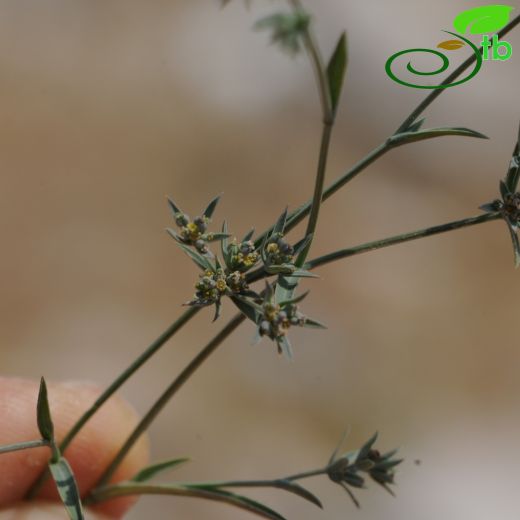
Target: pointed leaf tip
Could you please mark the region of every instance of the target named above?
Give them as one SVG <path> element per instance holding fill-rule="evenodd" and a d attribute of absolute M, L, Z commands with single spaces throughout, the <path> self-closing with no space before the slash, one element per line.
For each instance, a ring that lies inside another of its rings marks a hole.
<path fill-rule="evenodd" d="M 274 235 L 274 234 L 278 233 L 282 234 L 284 231 L 286 223 L 288 210 L 287 206 L 284 211 L 280 216 L 274 226 L 272 234 Z"/>
<path fill-rule="evenodd" d="M 292 361 L 293 359 L 293 353 L 291 344 L 286 335 L 276 338 L 276 342 L 278 346 L 280 353 L 282 353 L 287 360 Z"/>
<path fill-rule="evenodd" d="M 193 261 L 196 265 L 204 271 L 208 270 L 214 272 L 215 268 L 211 263 L 206 257 L 191 249 L 185 245 L 179 242 L 179 246 Z"/>
<path fill-rule="evenodd" d="M 178 214 L 183 213 L 170 197 L 167 197 L 167 201 L 170 208 L 171 209 L 174 216 Z"/>
<path fill-rule="evenodd" d="M 167 470 L 171 470 L 189 461 L 189 458 L 179 458 L 161 462 L 148 466 L 141 470 L 135 475 L 129 481 L 138 482 L 143 482 L 147 481 L 151 479 L 160 473 Z"/>
<path fill-rule="evenodd" d="M 440 127 L 438 128 L 433 128 L 416 131 L 410 131 L 409 129 L 401 133 L 395 134 L 388 139 L 388 144 L 395 146 L 400 146 L 409 143 L 445 136 L 460 136 L 489 139 L 489 137 L 479 132 L 470 129 L 457 127 Z"/>
<path fill-rule="evenodd" d="M 506 223 L 510 232 L 513 248 L 515 263 L 515 268 L 518 268 L 520 265 L 520 240 L 518 236 L 517 231 L 510 221 L 506 217 Z"/>
<path fill-rule="evenodd" d="M 327 66 L 326 72 L 327 76 L 332 112 L 336 112 L 343 85 L 345 73 L 347 66 L 347 50 L 346 33 L 343 31 L 337 43 L 334 51 Z"/>
<path fill-rule="evenodd" d="M 407 128 L 402 131 L 406 132 L 415 132 L 419 130 L 422 126 L 424 123 L 426 118 L 422 118 L 410 124 Z"/>
<path fill-rule="evenodd" d="M 288 480 L 277 480 L 274 487 L 282 489 L 295 494 L 308 501 L 312 503 L 321 509 L 323 509 L 323 506 L 321 502 L 315 495 L 299 484 Z"/>
<path fill-rule="evenodd" d="M 47 441 L 52 442 L 54 438 L 54 426 L 51 417 L 46 383 L 44 378 L 42 376 L 40 383 L 37 405 L 37 422 L 39 431 L 43 439 Z"/>
<path fill-rule="evenodd" d="M 356 458 L 356 462 L 357 461 L 364 459 L 368 454 L 378 437 L 378 432 L 376 431 L 365 443 L 361 448 L 358 453 Z"/>
<path fill-rule="evenodd" d="M 206 208 L 203 213 L 204 216 L 209 219 L 211 218 L 218 203 L 221 197 L 221 193 L 213 199 L 212 199 Z"/>

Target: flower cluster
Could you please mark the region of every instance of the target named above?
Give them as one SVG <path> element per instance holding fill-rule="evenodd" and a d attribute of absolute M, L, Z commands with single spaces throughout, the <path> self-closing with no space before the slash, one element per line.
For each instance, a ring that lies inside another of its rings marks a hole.
<path fill-rule="evenodd" d="M 297 305 L 308 293 L 294 298 L 294 293 L 300 277 L 313 277 L 312 273 L 297 267 L 295 259 L 309 242 L 310 236 L 306 237 L 293 247 L 283 238 L 287 219 L 287 208 L 280 216 L 270 232 L 256 242 L 252 239 L 254 230 L 249 231 L 239 242 L 236 238 L 230 241 L 226 222 L 224 222 L 220 233 L 207 233 L 207 226 L 220 197 L 216 197 L 210 203 L 202 215 L 192 220 L 169 198 L 169 203 L 180 231 L 168 230 L 184 252 L 193 260 L 202 271 L 195 285 L 195 293 L 193 299 L 184 304 L 192 306 L 208 306 L 215 305 L 215 319 L 219 318 L 222 297 L 226 296 L 252 321 L 257 325 L 257 338 L 268 337 L 277 344 L 278 351 L 290 358 L 292 354 L 287 332 L 291 326 L 325 328 L 322 324 L 309 318 L 300 312 Z M 277 281 L 272 285 L 267 283 L 262 297 L 249 288 L 248 281 L 278 274 Z M 214 240 L 220 241 L 223 263 L 209 250 L 208 243 Z M 252 273 L 248 272 L 262 260 L 262 268 Z"/>
<path fill-rule="evenodd" d="M 258 340 L 265 336 L 276 342 L 279 353 L 283 353 L 288 358 L 292 358 L 292 348 L 287 336 L 288 329 L 292 326 L 297 326 L 313 328 L 326 328 L 321 323 L 306 316 L 299 311 L 297 304 L 307 296 L 308 292 L 301 294 L 302 295 L 284 301 L 280 300 L 280 289 L 276 292 L 279 286 L 275 284 L 275 288 L 266 282 L 266 287 L 264 291 L 263 300 L 261 305 L 248 300 L 242 299 L 242 303 L 246 305 L 253 314 L 248 316 L 257 323 L 257 332 L 256 339 Z M 242 310 L 247 314 L 247 308 L 242 307 Z"/>
<path fill-rule="evenodd" d="M 502 209 L 503 212 L 512 223 L 513 225 L 518 226 L 520 225 L 520 191 L 515 193 L 506 193 L 504 197 Z"/>
<path fill-rule="evenodd" d="M 214 271 L 208 270 L 201 274 L 199 280 L 195 285 L 196 292 L 194 300 L 187 303 L 190 305 L 210 305 L 217 302 L 224 293 L 230 292 L 238 294 L 247 290 L 248 286 L 242 273 L 236 271 L 227 275 L 221 267 Z"/>
<path fill-rule="evenodd" d="M 296 55 L 301 49 L 302 45 L 301 40 L 310 23 L 310 18 L 308 14 L 302 10 L 299 9 L 292 12 L 282 12 L 271 15 L 260 20 L 254 26 L 256 30 L 266 29 L 271 31 L 271 42 L 278 44 L 281 49 L 291 55 Z"/>
<path fill-rule="evenodd" d="M 520 267 L 520 240 L 517 233 L 520 226 L 520 193 L 518 189 L 520 178 L 520 133 L 519 138 L 515 147 L 505 178 L 501 180 L 499 186 L 502 199 L 498 199 L 479 207 L 486 212 L 499 212 L 506 223 L 510 232 L 515 258 L 515 263 L 516 267 Z"/>
<path fill-rule="evenodd" d="M 218 266 L 216 269 L 208 269 L 199 275 L 199 280 L 195 285 L 196 292 L 193 300 L 186 303 L 186 305 L 195 306 L 203 306 L 216 305 L 216 311 L 215 320 L 219 315 L 222 295 L 249 295 L 251 292 L 245 279 L 244 274 L 236 271 L 230 273 Z"/>
<path fill-rule="evenodd" d="M 393 450 L 384 454 L 373 448 L 373 446 L 377 438 L 377 432 L 359 450 L 347 453 L 340 457 L 336 457 L 338 449 L 333 454 L 327 468 L 327 473 L 330 479 L 344 488 L 359 508 L 359 503 L 353 494 L 349 487 L 358 488 L 365 488 L 365 478 L 359 473 L 366 473 L 376 482 L 385 488 L 389 493 L 394 494 L 389 486 L 394 483 L 395 467 L 403 461 L 393 457 L 398 450 Z"/>
<path fill-rule="evenodd" d="M 304 326 L 306 317 L 298 311 L 298 307 L 295 305 L 286 305 L 283 310 L 280 305 L 269 302 L 263 304 L 263 311 L 262 320 L 259 324 L 259 332 L 261 336 L 267 336 L 271 339 L 275 340 L 285 335 L 291 325 Z"/>
<path fill-rule="evenodd" d="M 227 265 L 230 269 L 237 270 L 241 272 L 244 272 L 252 268 L 259 260 L 260 256 L 256 249 L 254 242 L 250 240 L 245 240 L 239 243 L 235 240 L 230 243 L 228 247 L 228 256 Z"/>
<path fill-rule="evenodd" d="M 305 249 L 311 239 L 311 235 L 306 236 L 293 247 L 284 238 L 284 233 L 287 222 L 287 208 L 278 219 L 273 228 L 270 234 L 266 234 L 260 250 L 265 271 L 270 274 L 290 274 L 293 276 L 314 276 L 307 271 L 300 269 L 296 266 L 299 254 Z"/>
<path fill-rule="evenodd" d="M 208 244 L 214 241 L 224 239 L 223 233 L 212 233 L 207 231 L 212 215 L 220 197 L 218 196 L 212 200 L 204 211 L 201 216 L 196 216 L 193 220 L 186 214 L 179 209 L 172 199 L 168 198 L 168 202 L 174 216 L 175 221 L 179 229 L 178 233 L 171 229 L 167 229 L 171 236 L 179 242 L 188 246 L 192 246 L 200 253 L 204 255 L 212 256 Z"/>
<path fill-rule="evenodd" d="M 282 233 L 277 233 L 269 239 L 265 247 L 266 264 L 271 265 L 281 265 L 290 263 L 292 261 L 294 253 L 294 247 L 284 240 Z"/>

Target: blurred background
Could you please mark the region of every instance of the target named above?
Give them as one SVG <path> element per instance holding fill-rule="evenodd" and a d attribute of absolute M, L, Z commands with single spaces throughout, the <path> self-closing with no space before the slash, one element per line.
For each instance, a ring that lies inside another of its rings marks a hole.
<path fill-rule="evenodd" d="M 311 195 L 320 135 L 320 109 L 311 69 L 304 55 L 291 59 L 269 44 L 267 34 L 251 31 L 254 20 L 286 6 L 282 2 L 254 1 L 249 10 L 237 0 L 221 11 L 218 1 L 138 0 L 4 0 L 0 6 L 0 227 L 2 238 L 0 355 L 2 374 L 53 379 L 88 379 L 106 385 L 183 311 L 181 303 L 191 298 L 198 272 L 163 229 L 173 223 L 164 198 L 171 195 L 189 215 L 196 215 L 215 194 L 224 193 L 213 220 L 216 229 L 224 218 L 239 237 L 253 226 L 260 231 L 275 220 L 287 203 L 292 209 Z M 296 356 L 292 364 L 279 357 L 269 340 L 251 348 L 252 326 L 245 323 L 190 380 L 150 430 L 154 460 L 188 455 L 194 460 L 172 476 L 184 480 L 268 478 L 322 466 L 347 426 L 352 430 L 345 447 L 353 449 L 379 429 L 381 450 L 399 447 L 406 460 L 398 469 L 395 500 L 374 484 L 356 494 L 364 507 L 357 512 L 343 490 L 321 477 L 305 483 L 325 502 L 324 512 L 284 492 L 251 491 L 290 519 L 362 519 L 518 518 L 520 351 L 518 347 L 519 271 L 515 272 L 509 234 L 503 222 L 495 222 L 351 258 L 320 269 L 321 279 L 303 283 L 312 291 L 304 306 L 306 313 L 328 324 L 328 331 L 291 331 Z M 474 80 L 446 92 L 427 112 L 426 126 L 465 126 L 487 134 L 489 141 L 457 137 L 437 139 L 400 148 L 386 155 L 324 205 L 312 256 L 386 236 L 479 214 L 478 206 L 495 198 L 512 153 L 519 118 L 520 30 L 506 36 L 515 51 L 508 62 L 487 62 Z M 476 6 L 471 1 L 329 1 L 305 3 L 315 15 L 316 32 L 324 54 L 329 56 L 341 31 L 347 27 L 350 53 L 347 76 L 331 151 L 327 180 L 335 178 L 386 138 L 424 96 L 426 92 L 401 86 L 388 79 L 383 67 L 390 54 L 409 47 L 436 47 L 457 12 Z M 212 310 L 199 313 L 121 392 L 141 413 L 234 311 L 227 302 L 220 322 L 211 324 Z M 249 515 L 226 506 L 187 499 L 144 497 L 128 518 L 241 519 Z"/>

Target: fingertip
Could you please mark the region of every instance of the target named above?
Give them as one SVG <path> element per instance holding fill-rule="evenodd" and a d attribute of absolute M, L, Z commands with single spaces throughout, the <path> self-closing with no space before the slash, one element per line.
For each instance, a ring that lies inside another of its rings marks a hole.
<path fill-rule="evenodd" d="M 117 396 L 112 396 L 88 422 L 64 453 L 74 472 L 82 497 L 94 486 L 105 468 L 111 461 L 138 421 L 138 414 L 127 402 Z M 36 424 L 36 406 L 38 382 L 0 376 L 0 413 L 6 426 L 0 433 L 0 444 L 40 438 Z M 45 447 L 3 455 L 0 471 L 0 506 L 21 500 L 33 482 L 48 463 L 49 451 Z M 84 411 L 89 408 L 101 392 L 98 386 L 90 382 L 69 381 L 64 383 L 48 383 L 49 401 L 57 439 L 61 439 Z M 114 475 L 113 481 L 125 480 L 134 474 L 149 460 L 149 444 L 146 436 L 142 436 L 130 451 Z M 94 509 L 116 518 L 121 517 L 137 499 L 130 497 L 101 504 Z M 44 486 L 39 497 L 58 500 L 55 484 L 49 480 Z"/>
<path fill-rule="evenodd" d="M 69 518 L 63 506 L 52 502 L 38 501 L 32 502 L 23 502 L 16 504 L 9 508 L 0 511 L 0 520 L 68 520 Z M 85 520 L 114 520 L 109 517 L 101 513 L 85 510 Z"/>

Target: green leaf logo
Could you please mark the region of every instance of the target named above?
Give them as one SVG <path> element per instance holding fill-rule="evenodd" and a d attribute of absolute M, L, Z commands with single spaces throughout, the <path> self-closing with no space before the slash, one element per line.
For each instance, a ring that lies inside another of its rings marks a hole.
<path fill-rule="evenodd" d="M 513 9 L 513 6 L 501 5 L 491 5 L 487 6 L 481 6 L 464 11 L 458 14 L 453 21 L 453 25 L 456 31 L 463 34 L 467 32 L 471 34 L 481 34 L 495 32 L 507 24 L 509 20 L 510 13 Z"/>

